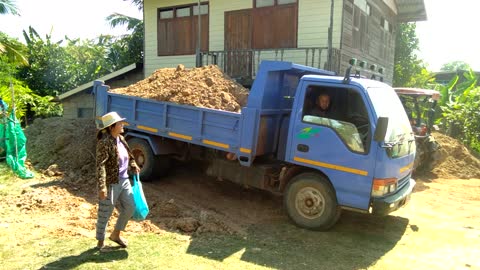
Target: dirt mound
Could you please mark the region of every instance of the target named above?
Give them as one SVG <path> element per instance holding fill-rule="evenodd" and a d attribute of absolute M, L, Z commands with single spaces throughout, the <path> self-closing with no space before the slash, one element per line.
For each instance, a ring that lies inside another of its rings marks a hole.
<path fill-rule="evenodd" d="M 432 172 L 440 178 L 458 178 L 463 179 L 480 178 L 480 161 L 475 156 L 470 153 L 468 149 L 455 139 L 437 132 L 433 134 L 436 140 L 441 145 L 438 154 L 438 160 Z"/>
<path fill-rule="evenodd" d="M 60 178 L 56 178 L 59 180 L 54 185 L 50 184 L 40 185 L 34 188 L 26 188 L 22 190 L 21 194 L 4 202 L 7 205 L 16 207 L 20 212 L 29 214 L 56 213 L 57 218 L 63 219 L 63 222 L 56 222 L 56 224 L 52 224 L 47 221 L 43 225 L 51 229 L 52 233 L 59 235 L 79 235 L 90 236 L 94 233 L 98 209 L 98 205 L 90 203 L 89 201 L 95 201 L 95 195 L 93 193 L 83 192 L 77 188 L 73 188 L 83 196 L 75 196 L 71 191 L 72 188 L 70 183 L 66 183 Z M 127 229 L 128 233 L 139 233 L 143 232 L 162 233 L 163 230 L 178 231 L 188 234 L 210 232 L 236 233 L 221 221 L 206 211 L 199 211 L 196 209 L 189 209 L 181 205 L 177 205 L 173 200 L 166 201 L 158 198 L 150 191 L 146 190 L 146 195 L 149 199 L 150 208 L 150 212 L 147 220 L 139 222 L 129 222 Z M 116 209 L 113 214 L 113 221 L 118 217 L 118 213 Z M 113 230 L 114 222 L 109 222 L 109 231 Z M 51 177 L 46 180 L 54 180 Z"/>
<path fill-rule="evenodd" d="M 95 163 L 95 133 L 96 131 L 93 119 L 79 119 L 73 120 L 57 117 L 45 119 L 36 119 L 33 124 L 27 127 L 25 131 L 27 138 L 27 147 L 28 157 L 34 167 L 50 176 L 65 174 L 65 176 L 76 181 L 83 179 L 87 181 L 94 181 Z"/>
<path fill-rule="evenodd" d="M 44 174 L 39 176 L 47 180 L 59 179 L 53 186 L 42 186 L 34 189 L 24 190 L 21 195 L 10 202 L 23 212 L 57 212 L 60 217 L 64 218 L 69 226 L 55 229 L 55 233 L 72 235 L 88 233 L 95 230 L 95 225 L 97 210 L 96 199 L 95 164 L 96 130 L 92 119 L 82 119 L 72 120 L 61 118 L 50 118 L 46 119 L 38 119 L 26 129 L 28 158 L 33 166 Z M 129 222 L 128 232 L 159 232 L 163 230 L 176 230 L 186 233 L 221 232 L 234 233 L 235 231 L 222 220 L 198 207 L 193 207 L 173 200 L 167 195 L 160 196 L 157 192 L 149 189 L 147 185 L 143 185 L 150 209 L 148 220 L 140 222 Z"/>
<path fill-rule="evenodd" d="M 165 68 L 156 70 L 152 75 L 145 79 L 127 87 L 114 89 L 111 92 L 136 96 L 144 98 L 152 99 L 202 107 L 237 112 L 245 105 L 248 95 L 248 90 L 237 83 L 225 74 L 215 65 L 211 65 L 197 68 L 187 69 L 181 64 L 176 68 Z"/>

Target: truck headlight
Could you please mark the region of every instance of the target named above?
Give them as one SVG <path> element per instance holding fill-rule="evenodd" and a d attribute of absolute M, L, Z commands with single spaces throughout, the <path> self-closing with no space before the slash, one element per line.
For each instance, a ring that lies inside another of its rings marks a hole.
<path fill-rule="evenodd" d="M 372 196 L 377 197 L 383 196 L 387 194 L 395 192 L 397 188 L 397 181 L 399 181 L 395 178 L 387 178 L 381 179 L 375 178 L 373 182 L 372 191 Z"/>

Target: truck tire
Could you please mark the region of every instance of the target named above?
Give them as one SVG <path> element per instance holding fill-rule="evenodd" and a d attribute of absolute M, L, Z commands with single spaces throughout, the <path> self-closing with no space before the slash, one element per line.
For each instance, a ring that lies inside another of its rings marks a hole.
<path fill-rule="evenodd" d="M 163 176 L 167 174 L 171 163 L 170 157 L 163 155 L 155 156 L 148 142 L 142 139 L 136 138 L 131 138 L 128 142 L 131 151 L 134 157 L 137 164 L 140 168 L 140 178 L 144 181 L 150 181 L 157 177 Z"/>
<path fill-rule="evenodd" d="M 304 228 L 314 230 L 329 230 L 338 220 L 341 213 L 341 209 L 338 205 L 334 189 L 326 178 L 321 175 L 314 173 L 303 173 L 296 176 L 290 181 L 285 190 L 284 199 L 284 205 L 287 211 L 289 218 L 297 225 Z"/>

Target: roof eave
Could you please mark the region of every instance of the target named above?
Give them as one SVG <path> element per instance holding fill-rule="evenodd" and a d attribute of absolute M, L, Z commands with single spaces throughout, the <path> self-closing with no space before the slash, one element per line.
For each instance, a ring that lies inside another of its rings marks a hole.
<path fill-rule="evenodd" d="M 424 0 L 397 0 L 397 6 L 398 10 L 397 19 L 398 22 L 406 22 L 427 21 L 427 15 Z"/>
<path fill-rule="evenodd" d="M 91 81 L 89 82 L 84 84 L 76 88 L 66 92 L 56 97 L 55 98 L 56 101 L 61 101 L 67 98 L 83 91 L 89 88 L 89 87 L 93 87 L 93 82 L 95 81 Z M 95 80 L 97 80 L 106 81 L 115 77 L 126 73 L 135 69 L 136 69 L 137 65 L 134 63 L 112 73 L 106 75 Z"/>

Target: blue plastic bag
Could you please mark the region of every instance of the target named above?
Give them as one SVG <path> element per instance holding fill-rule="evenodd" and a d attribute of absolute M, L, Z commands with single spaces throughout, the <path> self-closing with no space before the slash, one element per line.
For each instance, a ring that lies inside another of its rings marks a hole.
<path fill-rule="evenodd" d="M 134 175 L 133 178 L 133 187 L 132 185 L 133 196 L 135 204 L 135 210 L 132 218 L 135 220 L 140 221 L 145 219 L 149 212 L 149 210 L 148 205 L 143 192 L 142 185 L 139 178 L 139 175 Z"/>

